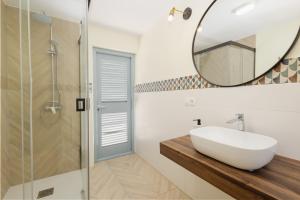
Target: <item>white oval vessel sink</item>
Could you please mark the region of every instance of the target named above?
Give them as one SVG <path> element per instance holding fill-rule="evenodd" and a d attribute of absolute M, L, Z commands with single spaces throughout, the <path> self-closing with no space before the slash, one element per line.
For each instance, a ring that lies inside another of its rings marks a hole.
<path fill-rule="evenodd" d="M 194 147 L 201 153 L 220 161 L 232 166 L 238 168 L 251 171 L 261 168 L 270 162 L 273 158 L 276 152 L 277 141 L 273 138 L 253 133 L 240 131 L 236 130 L 219 127 L 205 127 L 201 128 L 190 130 L 191 139 Z"/>

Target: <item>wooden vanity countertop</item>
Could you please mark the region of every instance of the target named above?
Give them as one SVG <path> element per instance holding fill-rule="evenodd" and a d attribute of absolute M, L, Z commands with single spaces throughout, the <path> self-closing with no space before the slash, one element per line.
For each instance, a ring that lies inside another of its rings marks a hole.
<path fill-rule="evenodd" d="M 276 155 L 272 161 L 269 164 L 262 168 L 253 172 L 245 171 L 232 167 L 200 153 L 193 147 L 190 136 L 185 136 L 183 137 L 177 138 L 166 141 L 160 143 L 160 153 L 171 160 L 188 170 L 194 174 L 210 183 L 231 196 L 237 199 L 249 200 L 264 199 L 296 200 L 300 200 L 300 161 L 299 161 Z"/>

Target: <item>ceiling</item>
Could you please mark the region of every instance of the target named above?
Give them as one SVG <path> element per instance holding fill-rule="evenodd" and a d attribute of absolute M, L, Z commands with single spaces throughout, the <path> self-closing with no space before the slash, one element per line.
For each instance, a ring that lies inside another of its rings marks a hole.
<path fill-rule="evenodd" d="M 111 27 L 140 35 L 144 33 L 157 22 L 160 18 L 165 17 L 167 18 L 169 12 L 172 7 L 177 5 L 177 3 L 185 1 L 186 0 L 91 0 L 89 15 L 90 22 Z M 81 20 L 83 12 L 82 7 L 84 0 L 30 0 L 31 11 L 40 12 L 44 11 L 47 15 L 73 21 Z M 15 7 L 19 7 L 19 0 L 4 0 L 5 4 Z"/>
<path fill-rule="evenodd" d="M 112 27 L 118 29 L 137 34 L 143 34 L 157 22 L 162 17 L 166 16 L 166 19 L 171 8 L 176 5 L 176 3 L 184 1 L 182 0 L 92 0 L 89 13 L 89 20 L 94 23 Z"/>
<path fill-rule="evenodd" d="M 217 15 L 211 15 L 209 22 L 205 26 L 200 38 L 202 44 L 206 42 L 211 45 L 212 43 L 229 40 L 233 36 L 236 38 L 253 34 L 253 30 L 256 30 L 265 24 L 263 16 L 270 21 L 272 17 L 277 20 L 281 20 L 284 18 L 299 14 L 300 0 L 276 0 L 276 5 L 273 0 L 220 0 L 219 7 L 215 8 Z M 140 35 L 144 34 L 148 30 L 160 19 L 165 17 L 167 21 L 168 11 L 174 6 L 182 9 L 179 5 L 186 3 L 191 5 L 194 10 L 198 7 L 203 7 L 204 1 L 200 0 L 91 0 L 89 15 L 89 20 L 93 23 L 111 27 Z M 31 10 L 38 12 L 45 11 L 47 15 L 73 21 L 80 21 L 84 13 L 82 8 L 85 0 L 30 0 Z M 256 10 L 246 15 L 236 19 L 236 17 L 229 12 L 240 3 L 249 1 L 257 1 L 258 5 Z M 5 3 L 11 6 L 18 7 L 19 0 L 4 0 Z M 250 19 L 245 24 L 245 18 Z M 221 24 L 219 19 L 223 19 Z"/>

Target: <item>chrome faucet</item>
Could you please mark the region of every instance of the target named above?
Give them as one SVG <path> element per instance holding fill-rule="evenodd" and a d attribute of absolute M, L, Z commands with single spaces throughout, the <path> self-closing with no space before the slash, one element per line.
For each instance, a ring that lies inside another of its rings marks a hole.
<path fill-rule="evenodd" d="M 232 124 L 233 123 L 237 122 L 237 129 L 241 131 L 245 131 L 245 125 L 244 114 L 239 114 L 241 113 L 237 114 L 236 113 L 236 118 L 228 121 L 226 123 Z"/>

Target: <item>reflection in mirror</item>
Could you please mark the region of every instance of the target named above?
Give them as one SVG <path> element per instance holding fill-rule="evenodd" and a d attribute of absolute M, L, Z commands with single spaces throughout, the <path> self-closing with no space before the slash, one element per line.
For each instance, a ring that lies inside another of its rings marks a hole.
<path fill-rule="evenodd" d="M 196 69 L 201 76 L 211 83 L 221 86 L 234 86 L 249 82 L 261 76 L 279 63 L 284 58 L 294 45 L 299 35 L 300 15 L 299 9 L 300 5 L 300 0 L 278 0 L 275 5 L 274 0 L 217 0 L 211 6 L 201 20 L 195 34 L 193 46 L 193 57 Z M 293 52 L 292 57 L 298 57 L 297 52 Z"/>

